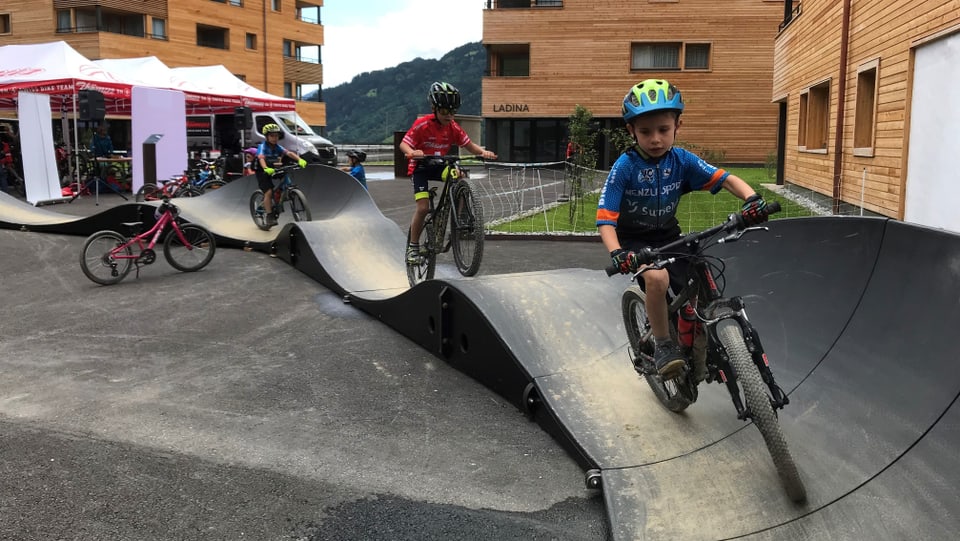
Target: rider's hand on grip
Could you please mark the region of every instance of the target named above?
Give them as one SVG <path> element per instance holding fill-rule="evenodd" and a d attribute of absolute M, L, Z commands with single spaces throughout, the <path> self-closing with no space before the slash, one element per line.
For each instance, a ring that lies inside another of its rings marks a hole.
<path fill-rule="evenodd" d="M 768 214 L 767 205 L 762 196 L 756 193 L 746 199 L 741 209 L 741 215 L 746 226 L 753 226 L 768 221 Z"/>
<path fill-rule="evenodd" d="M 307 166 L 307 162 L 306 160 L 301 158 L 300 160 L 299 158 L 298 164 L 300 168 L 304 168 Z"/>
<path fill-rule="evenodd" d="M 266 174 L 271 176 L 275 174 L 275 169 L 270 167 L 266 167 L 265 166 L 264 171 Z"/>
<path fill-rule="evenodd" d="M 610 254 L 613 265 L 618 269 L 621 274 L 625 274 L 636 271 L 639 266 L 639 259 L 636 253 L 622 248 L 620 248 L 611 252 Z"/>

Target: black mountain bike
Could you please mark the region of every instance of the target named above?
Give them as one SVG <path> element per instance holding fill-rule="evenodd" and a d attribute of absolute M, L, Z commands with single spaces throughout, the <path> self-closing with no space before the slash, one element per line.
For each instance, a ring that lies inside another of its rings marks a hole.
<path fill-rule="evenodd" d="M 681 412 L 697 400 L 699 381 L 725 383 L 740 420 L 751 419 L 762 435 L 787 494 L 795 503 L 806 500 L 806 491 L 779 424 L 776 411 L 789 403 L 788 397 L 776 383 L 756 330 L 748 320 L 742 297 L 724 297 L 723 262 L 719 257 L 706 255 L 705 250 L 716 244 L 738 241 L 746 232 L 767 230 L 767 227 L 746 227 L 741 214 L 731 214 L 724 223 L 699 233 L 692 233 L 658 249 L 647 248 L 637 254 L 643 267 L 634 274 L 635 280 L 649 269 L 662 269 L 679 259 L 687 259 L 689 263 L 686 285 L 675 298 L 668 299 L 668 310 L 672 336 L 680 345 L 687 362 L 679 376 L 664 380 L 654 365 L 654 340 L 647 314 L 645 293 L 638 284 L 628 287 L 622 295 L 621 310 L 629 341 L 629 351 L 635 370 L 644 377 L 661 403 L 672 412 Z M 692 339 L 679 340 L 678 325 L 685 311 L 692 315 Z M 773 201 L 766 206 L 770 215 L 780 210 L 780 204 Z M 616 266 L 605 269 L 610 276 L 618 272 Z M 719 233 L 725 236 L 711 242 Z"/>
<path fill-rule="evenodd" d="M 299 165 L 285 165 L 276 168 L 272 179 L 282 178 L 281 182 L 272 189 L 273 205 L 273 211 L 278 215 L 282 213 L 285 205 L 289 205 L 294 221 L 311 221 L 312 217 L 305 194 L 293 183 L 291 172 L 300 168 Z M 266 212 L 263 205 L 264 197 L 264 192 L 258 188 L 250 197 L 249 206 L 251 217 L 258 228 L 265 231 L 269 230 L 272 226 L 268 225 Z"/>
<path fill-rule="evenodd" d="M 460 156 L 417 158 L 427 160 L 428 165 L 446 164 L 443 174 L 445 181 L 438 198 L 436 185 L 429 189 L 429 209 L 419 241 L 421 252 L 417 262 L 406 264 L 408 280 L 411 286 L 434 277 L 437 255 L 453 248 L 453 255 L 459 272 L 464 276 L 473 276 L 478 272 L 483 252 L 484 234 L 483 207 L 475 196 L 473 187 L 468 178 L 468 171 L 460 167 Z M 407 241 L 409 245 L 410 233 L 408 229 Z M 450 227 L 447 235 L 448 221 Z"/>

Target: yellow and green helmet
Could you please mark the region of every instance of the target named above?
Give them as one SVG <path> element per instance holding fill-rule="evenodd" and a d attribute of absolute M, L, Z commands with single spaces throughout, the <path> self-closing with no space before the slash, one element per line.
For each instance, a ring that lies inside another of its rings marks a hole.
<path fill-rule="evenodd" d="M 680 91 L 666 80 L 660 79 L 648 79 L 634 85 L 624 97 L 621 111 L 624 121 L 628 122 L 635 117 L 651 112 L 667 110 L 675 111 L 679 114 L 684 110 L 684 104 Z"/>

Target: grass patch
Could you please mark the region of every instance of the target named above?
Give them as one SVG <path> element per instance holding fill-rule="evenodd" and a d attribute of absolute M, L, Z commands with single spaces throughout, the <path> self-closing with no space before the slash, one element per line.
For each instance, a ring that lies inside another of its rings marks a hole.
<path fill-rule="evenodd" d="M 555 233 L 596 233 L 595 222 L 599 193 L 588 193 L 584 197 L 576 215 L 575 221 L 571 224 L 568 204 L 561 204 L 542 213 L 497 225 L 489 229 L 499 232 L 520 233 L 548 232 Z M 724 221 L 730 213 L 739 212 L 742 202 L 724 189 L 712 196 L 709 192 L 695 192 L 684 195 L 681 199 L 677 214 L 683 232 L 699 231 L 706 229 Z M 770 182 L 766 169 L 761 167 L 755 168 L 734 168 L 727 170 L 743 179 L 769 202 L 778 201 L 784 209 L 772 219 L 814 215 L 810 210 L 761 186 L 761 184 Z"/>

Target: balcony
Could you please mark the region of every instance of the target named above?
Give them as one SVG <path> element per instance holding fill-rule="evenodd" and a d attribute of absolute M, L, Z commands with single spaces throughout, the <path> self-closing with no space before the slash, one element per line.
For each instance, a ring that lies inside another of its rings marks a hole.
<path fill-rule="evenodd" d="M 563 8 L 563 0 L 486 0 L 485 9 L 510 9 L 549 8 Z"/>

